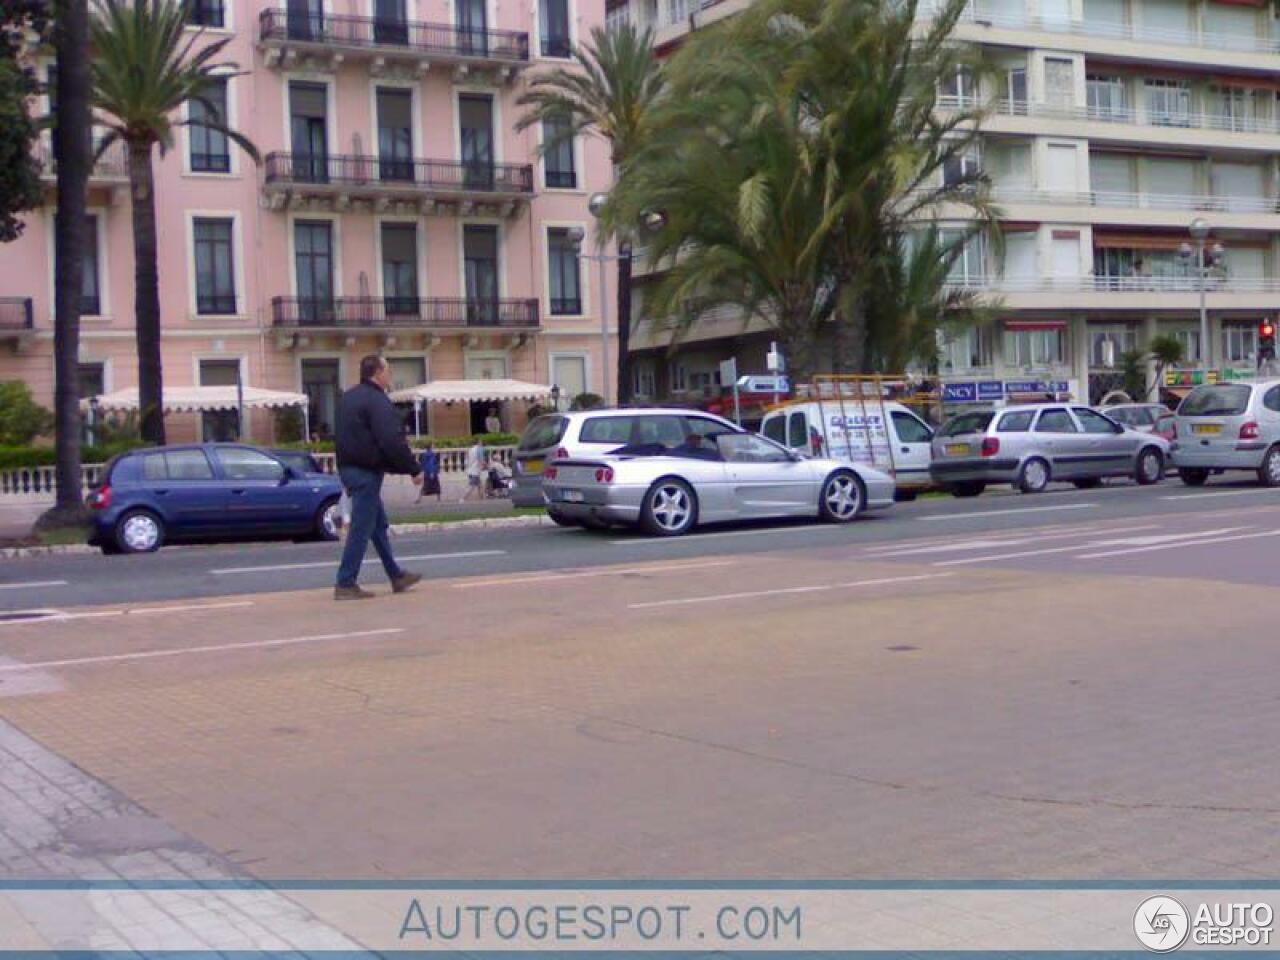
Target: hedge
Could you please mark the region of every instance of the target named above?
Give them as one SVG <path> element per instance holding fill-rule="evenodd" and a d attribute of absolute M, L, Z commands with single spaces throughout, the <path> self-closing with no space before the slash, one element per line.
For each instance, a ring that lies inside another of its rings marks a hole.
<path fill-rule="evenodd" d="M 487 446 L 515 446 L 518 442 L 520 437 L 516 434 L 501 433 L 458 437 L 436 437 L 424 436 L 420 438 L 409 437 L 411 447 L 420 448 L 429 442 L 437 449 L 454 449 L 471 447 L 477 440 Z M 333 453 L 335 444 L 330 440 L 311 443 L 283 443 L 275 446 L 280 449 L 305 450 L 315 453 Z"/>
<path fill-rule="evenodd" d="M 54 465 L 57 461 L 54 447 L 19 446 L 0 446 L 0 471 Z M 429 440 L 436 449 L 456 449 L 469 447 L 478 439 L 487 446 L 515 446 L 518 442 L 518 434 L 486 434 L 472 437 L 410 438 L 411 445 L 419 449 Z M 145 445 L 137 442 L 97 446 L 81 446 L 81 463 L 87 465 L 102 464 L 118 454 Z M 306 450 L 317 453 L 332 453 L 334 449 L 333 441 L 314 443 L 285 443 L 274 446 L 279 449 Z"/>
<path fill-rule="evenodd" d="M 0 446 L 0 470 L 8 470 L 44 466 L 53 466 L 56 462 L 56 450 L 52 447 L 16 446 Z M 81 446 L 81 463 L 87 465 L 102 464 L 118 454 L 143 445 L 139 443 L 129 443 L 104 446 Z"/>

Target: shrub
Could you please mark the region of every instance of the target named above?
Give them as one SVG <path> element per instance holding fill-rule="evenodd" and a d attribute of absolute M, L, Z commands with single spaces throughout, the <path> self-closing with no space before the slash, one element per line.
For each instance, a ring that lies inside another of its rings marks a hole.
<path fill-rule="evenodd" d="M 0 446 L 20 446 L 29 444 L 38 437 L 49 433 L 54 427 L 53 413 L 33 401 L 29 387 L 21 381 L 0 382 Z"/>
<path fill-rule="evenodd" d="M 304 419 L 301 408 L 296 407 L 279 408 L 274 411 L 274 437 L 280 445 L 301 443 L 307 439 L 303 434 L 304 428 Z"/>
<path fill-rule="evenodd" d="M 570 410 L 575 411 L 591 410 L 604 407 L 605 403 L 604 398 L 594 393 L 585 392 L 574 397 L 570 405 Z"/>
<path fill-rule="evenodd" d="M 49 447 L 15 446 L 0 446 L 0 470 L 18 469 L 54 465 L 56 461 L 56 451 Z M 82 463 L 86 465 L 101 464 L 119 454 L 143 444 L 128 444 L 82 446 Z"/>

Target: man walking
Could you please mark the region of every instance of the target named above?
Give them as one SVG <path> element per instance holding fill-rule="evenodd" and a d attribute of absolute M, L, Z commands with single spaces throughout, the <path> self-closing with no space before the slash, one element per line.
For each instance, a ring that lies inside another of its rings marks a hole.
<path fill-rule="evenodd" d="M 339 477 L 351 501 L 351 518 L 335 588 L 335 600 L 367 599 L 375 595 L 358 586 L 357 581 L 368 542 L 372 541 L 395 593 L 404 592 L 420 581 L 422 575 L 402 570 L 394 558 L 388 534 L 389 524 L 381 496 L 385 473 L 407 474 L 417 479 L 421 470 L 403 435 L 400 418 L 387 393 L 390 381 L 388 364 L 381 356 L 371 355 L 363 358 L 360 367 L 361 383 L 345 392 L 340 400 L 336 421 L 336 455 Z"/>

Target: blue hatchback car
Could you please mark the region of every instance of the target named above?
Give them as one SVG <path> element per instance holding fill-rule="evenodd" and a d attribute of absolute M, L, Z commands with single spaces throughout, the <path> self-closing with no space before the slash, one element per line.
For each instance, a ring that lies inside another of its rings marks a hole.
<path fill-rule="evenodd" d="M 166 542 L 279 536 L 310 537 L 333 540 L 339 536 L 341 486 L 337 478 L 323 473 L 306 472 L 261 449 L 241 444 L 213 443 L 134 450 L 115 458 L 104 470 L 101 485 L 87 499 L 95 518 L 91 542 L 107 553 L 153 552 Z"/>

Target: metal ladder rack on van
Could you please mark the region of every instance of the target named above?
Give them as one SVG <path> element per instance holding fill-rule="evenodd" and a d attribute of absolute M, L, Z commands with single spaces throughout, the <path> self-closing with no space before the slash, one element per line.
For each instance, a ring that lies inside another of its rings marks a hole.
<path fill-rule="evenodd" d="M 872 467 L 885 470 L 891 475 L 896 475 L 891 426 L 885 405 L 886 386 L 906 383 L 906 377 L 889 377 L 884 375 L 814 374 L 811 387 L 823 422 L 824 434 L 830 436 L 823 399 L 830 394 L 838 404 L 845 440 L 847 459 L 855 461 L 845 397 L 851 395 L 856 399 L 861 416 L 862 429 L 866 438 L 869 462 Z M 878 408 L 888 461 L 887 465 L 878 462 L 875 440 L 868 414 L 868 397 L 869 393 L 874 401 L 871 410 Z"/>

